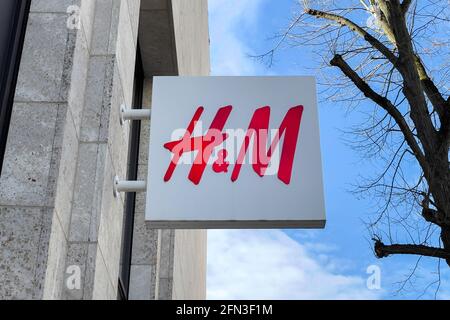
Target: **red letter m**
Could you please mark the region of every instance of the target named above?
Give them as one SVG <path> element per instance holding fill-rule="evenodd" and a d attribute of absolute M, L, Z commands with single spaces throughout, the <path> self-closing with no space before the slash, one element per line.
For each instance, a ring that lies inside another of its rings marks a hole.
<path fill-rule="evenodd" d="M 284 138 L 279 165 L 278 174 L 278 178 L 286 184 L 290 183 L 294 157 L 295 153 L 303 110 L 303 106 L 297 106 L 289 109 L 281 123 L 277 133 L 273 139 L 267 152 L 266 152 L 268 136 L 268 129 L 270 117 L 270 107 L 267 106 L 256 110 L 251 120 L 234 168 L 231 177 L 232 181 L 237 180 L 250 143 L 251 138 L 256 135 L 253 145 L 253 169 L 261 178 L 269 165 L 272 154 L 279 142 L 280 138 L 284 133 Z"/>

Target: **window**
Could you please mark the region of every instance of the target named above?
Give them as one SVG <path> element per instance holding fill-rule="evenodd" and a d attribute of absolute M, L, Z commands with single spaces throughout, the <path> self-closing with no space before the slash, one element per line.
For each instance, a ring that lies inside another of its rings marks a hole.
<path fill-rule="evenodd" d="M 2 168 L 3 160 L 6 148 L 7 138 L 11 115 L 17 78 L 27 21 L 30 8 L 31 0 L 2 0 L 0 14 L 0 175 Z"/>
<path fill-rule="evenodd" d="M 120 267 L 118 295 L 120 300 L 128 300 L 132 252 L 133 236 L 133 231 L 135 211 L 135 207 L 136 193 L 126 193 L 122 241 L 122 250 Z M 128 167 L 127 180 L 137 180 L 138 171 L 140 126 L 140 121 L 132 121 L 131 126 L 128 160 Z M 139 44 L 138 47 L 136 59 L 134 85 L 133 108 L 142 108 L 144 74 L 142 65 L 142 61 L 140 53 Z"/>

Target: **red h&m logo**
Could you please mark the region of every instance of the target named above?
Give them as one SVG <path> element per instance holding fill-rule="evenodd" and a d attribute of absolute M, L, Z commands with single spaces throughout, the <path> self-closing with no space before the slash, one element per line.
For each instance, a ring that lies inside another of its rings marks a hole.
<path fill-rule="evenodd" d="M 260 176 L 264 176 L 282 136 L 284 136 L 277 175 L 280 180 L 286 184 L 290 183 L 294 159 L 304 107 L 300 105 L 289 109 L 276 132 L 267 151 L 267 147 L 270 113 L 270 107 L 266 106 L 256 110 L 251 119 L 231 174 L 231 182 L 237 180 L 251 141 L 253 138 L 252 166 L 254 171 Z M 205 135 L 192 137 L 193 131 L 203 112 L 203 106 L 197 109 L 182 138 L 178 140 L 165 143 L 164 147 L 174 154 L 164 177 L 165 182 L 169 181 L 183 154 L 198 151 L 189 173 L 188 179 L 197 185 L 200 183 L 202 176 L 213 153 L 214 149 L 228 139 L 229 135 L 223 132 L 224 127 L 232 110 L 232 106 L 226 106 L 219 109 Z M 228 172 L 227 150 L 223 149 L 218 152 L 218 158 L 212 165 L 213 171 L 217 173 Z"/>

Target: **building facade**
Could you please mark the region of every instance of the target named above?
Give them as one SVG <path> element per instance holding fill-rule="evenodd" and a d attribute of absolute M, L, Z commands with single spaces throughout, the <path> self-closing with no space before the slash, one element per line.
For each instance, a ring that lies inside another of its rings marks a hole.
<path fill-rule="evenodd" d="M 206 230 L 155 230 L 144 219 L 145 193 L 114 196 L 113 185 L 114 177 L 145 180 L 148 161 L 149 121 L 120 123 L 120 106 L 151 108 L 152 77 L 156 75 L 209 75 L 209 46 L 207 0 L 31 0 L 19 69 L 0 180 L 0 299 L 204 299 L 206 295 Z"/>

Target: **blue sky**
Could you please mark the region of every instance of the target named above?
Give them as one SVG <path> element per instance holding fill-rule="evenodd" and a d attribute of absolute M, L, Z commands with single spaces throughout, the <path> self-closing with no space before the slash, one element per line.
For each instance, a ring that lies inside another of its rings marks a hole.
<path fill-rule="evenodd" d="M 436 286 L 432 286 L 423 294 L 423 289 L 436 280 L 437 260 L 423 258 L 411 283 L 398 293 L 399 283 L 406 279 L 417 261 L 417 257 L 391 257 L 381 260 L 376 259 L 372 252 L 372 244 L 363 222 L 373 214 L 372 204 L 368 199 L 359 200 L 348 191 L 361 173 L 371 173 L 371 165 L 345 143 L 342 131 L 361 121 L 361 115 L 357 112 L 348 113 L 345 106 L 327 102 L 325 96 L 319 94 L 319 105 L 321 144 L 327 215 L 326 230 L 216 230 L 208 232 L 208 299 L 375 299 L 434 298 Z M 272 45 L 270 38 L 285 28 L 298 6 L 294 0 L 209 0 L 211 52 L 211 70 L 213 75 L 317 75 L 319 60 L 307 47 L 283 50 L 277 54 L 275 62 L 270 68 L 249 56 L 265 52 Z M 381 288 L 377 290 L 368 290 L 366 283 L 368 277 L 367 268 L 373 264 L 381 268 Z M 442 284 L 437 297 L 441 299 L 450 298 L 448 287 L 449 274 L 443 262 L 441 268 Z"/>

